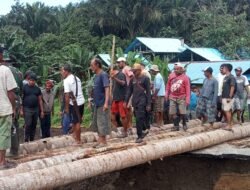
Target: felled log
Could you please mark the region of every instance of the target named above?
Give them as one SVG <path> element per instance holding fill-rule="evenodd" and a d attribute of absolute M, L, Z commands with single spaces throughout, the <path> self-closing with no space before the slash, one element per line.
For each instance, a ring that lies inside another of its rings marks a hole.
<path fill-rule="evenodd" d="M 62 148 L 68 146 L 73 145 L 75 142 L 74 138 L 70 135 L 62 135 L 64 136 L 59 136 L 42 139 L 35 141 L 27 143 L 21 144 L 20 147 L 19 154 L 25 154 L 23 155 L 39 152 L 41 152 L 45 150 L 49 150 L 53 149 Z M 83 143 L 91 143 L 96 142 L 98 137 L 97 133 L 91 132 L 85 132 L 81 134 L 81 138 Z M 200 120 L 191 120 L 187 123 L 189 127 L 193 127 L 197 126 L 201 123 Z M 172 124 L 168 124 L 154 130 L 161 131 L 163 131 L 171 129 L 173 125 Z M 117 138 L 120 132 L 121 128 L 120 127 L 118 133 L 113 132 L 111 136 L 111 138 Z M 136 130 L 137 129 L 133 128 L 133 133 L 136 134 Z M 134 138 L 137 136 L 135 135 L 132 137 Z M 116 140 L 114 141 L 118 141 L 120 140 Z"/>
<path fill-rule="evenodd" d="M 200 149 L 219 144 L 228 141 L 248 137 L 250 136 L 250 124 L 246 126 L 238 127 L 233 128 L 233 132 L 222 130 L 217 130 L 180 138 L 169 141 L 170 140 L 156 142 L 142 146 L 130 148 L 126 150 L 108 153 L 107 154 L 79 160 L 72 162 L 46 168 L 4 177 L 0 177 L 0 187 L 3 189 L 14 189 L 12 190 L 21 189 L 48 189 L 60 186 L 65 185 L 98 175 L 119 170 L 141 164 L 149 162 L 149 161 L 158 159 L 173 155 Z"/>

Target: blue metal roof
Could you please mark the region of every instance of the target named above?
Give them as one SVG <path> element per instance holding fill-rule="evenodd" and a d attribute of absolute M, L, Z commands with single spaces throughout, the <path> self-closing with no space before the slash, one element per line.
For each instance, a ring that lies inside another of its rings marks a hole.
<path fill-rule="evenodd" d="M 147 46 L 145 47 L 155 53 L 179 53 L 185 51 L 188 46 L 185 44 L 181 44 L 183 43 L 180 39 L 170 38 L 157 38 L 141 37 L 137 37 L 127 48 L 125 51 L 127 54 L 129 51 L 133 51 L 138 50 L 139 52 L 138 48 L 142 45 Z"/>
<path fill-rule="evenodd" d="M 169 62 L 179 62 L 196 61 L 226 61 L 226 59 L 224 55 L 219 51 L 217 49 L 211 48 L 193 48 L 187 47 L 187 49 L 179 54 L 173 59 Z"/>
<path fill-rule="evenodd" d="M 205 79 L 204 72 L 202 72 L 203 69 L 207 67 L 212 67 L 213 69 L 213 76 L 215 77 L 218 75 L 220 67 L 220 65 L 224 63 L 228 63 L 232 64 L 233 68 L 240 67 L 241 67 L 243 71 L 243 75 L 247 76 L 249 81 L 250 79 L 250 60 L 245 60 L 243 61 L 229 61 L 211 62 L 195 62 L 191 63 L 187 66 L 187 70 L 186 73 L 190 78 L 192 82 L 193 83 L 198 84 L 202 84 L 204 79 Z M 170 70 L 172 70 L 174 66 L 174 64 L 169 64 L 168 66 Z M 233 74 L 235 74 L 233 69 L 232 73 Z M 182 64 L 185 65 L 185 63 Z"/>

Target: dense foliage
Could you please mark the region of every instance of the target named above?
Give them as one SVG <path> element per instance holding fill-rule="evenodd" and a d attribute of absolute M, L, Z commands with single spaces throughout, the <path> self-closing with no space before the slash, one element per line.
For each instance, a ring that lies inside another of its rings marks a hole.
<path fill-rule="evenodd" d="M 124 48 L 137 36 L 164 37 L 171 37 L 184 38 L 186 43 L 193 47 L 212 47 L 217 48 L 229 57 L 235 59 L 239 59 L 248 58 L 249 54 L 250 40 L 250 9 L 248 0 L 140 0 L 85 0 L 78 4 L 69 4 L 65 7 L 49 7 L 39 2 L 32 4 L 21 4 L 17 0 L 10 13 L 0 17 L 0 42 L 5 44 L 20 65 L 23 71 L 31 69 L 38 73 L 42 80 L 49 77 L 59 80 L 59 65 L 69 61 L 75 66 L 75 71 L 83 80 L 87 81 L 89 74 L 88 67 L 90 58 L 94 55 L 100 53 L 110 53 L 112 44 L 112 36 L 116 35 L 116 47 Z M 158 57 L 154 62 L 159 63 Z"/>

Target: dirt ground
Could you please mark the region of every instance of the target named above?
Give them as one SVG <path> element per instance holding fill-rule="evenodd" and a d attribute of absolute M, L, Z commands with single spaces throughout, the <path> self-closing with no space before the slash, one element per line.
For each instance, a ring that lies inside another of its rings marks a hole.
<path fill-rule="evenodd" d="M 166 158 L 162 161 L 160 160 L 152 161 L 151 164 L 145 164 L 125 169 L 118 172 L 115 172 L 96 177 L 55 189 L 58 190 L 74 190 L 78 189 L 91 190 L 135 190 L 250 190 L 250 164 L 249 160 L 224 159 L 208 158 L 184 154 L 182 155 Z"/>

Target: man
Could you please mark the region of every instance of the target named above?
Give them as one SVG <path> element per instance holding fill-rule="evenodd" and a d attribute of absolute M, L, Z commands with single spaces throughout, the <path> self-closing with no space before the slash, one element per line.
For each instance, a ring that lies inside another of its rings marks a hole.
<path fill-rule="evenodd" d="M 217 105 L 217 110 L 216 121 L 221 121 L 223 117 L 224 113 L 223 115 L 222 106 L 222 97 L 221 99 L 222 91 L 223 82 L 225 75 L 223 73 L 223 68 L 224 64 L 223 63 L 220 67 L 220 72 L 218 74 L 216 80 L 217 78 L 218 84 L 218 90 Z"/>
<path fill-rule="evenodd" d="M 42 138 L 46 138 L 52 136 L 50 135 L 51 123 L 51 114 L 53 114 L 54 102 L 54 96 L 55 96 L 52 90 L 52 89 L 54 85 L 52 81 L 51 80 L 47 80 L 45 84 L 45 88 L 46 89 L 42 90 L 42 97 L 43 103 L 44 117 L 42 118 L 40 118 L 40 123 L 42 135 Z"/>
<path fill-rule="evenodd" d="M 64 118 L 70 118 L 72 125 L 73 133 L 73 137 L 74 137 L 76 141 L 76 145 L 82 144 L 81 143 L 81 124 L 84 111 L 84 104 L 85 100 L 83 95 L 82 88 L 81 80 L 76 76 L 72 74 L 71 66 L 69 64 L 65 64 L 62 68 L 62 75 L 64 79 L 63 81 L 64 91 L 65 104 L 64 107 Z"/>
<path fill-rule="evenodd" d="M 94 107 L 93 116 L 92 129 L 96 132 L 98 133 L 98 144 L 94 147 L 98 148 L 103 147 L 107 145 L 106 136 L 110 134 L 111 130 L 110 113 L 109 98 L 110 94 L 110 87 L 108 74 L 102 70 L 102 64 L 101 60 L 95 58 L 91 60 L 90 66 L 91 70 L 95 73 L 94 82 L 93 97 L 93 101 Z"/>
<path fill-rule="evenodd" d="M 141 61 L 140 63 L 142 71 L 142 75 L 143 75 L 149 78 L 150 84 L 152 88 L 152 82 L 151 84 L 152 78 L 150 72 L 146 69 L 145 64 L 145 63 Z M 150 124 L 153 118 L 152 109 L 150 112 L 146 111 L 146 124 L 148 129 L 150 128 Z M 151 107 L 153 107 L 152 104 Z"/>
<path fill-rule="evenodd" d="M 0 158 L 0 169 L 6 169 L 17 166 L 16 165 L 16 164 L 6 161 L 5 157 L 6 151 L 6 149 L 10 148 L 11 142 L 11 136 L 12 118 L 12 114 L 15 119 L 15 93 L 14 91 L 17 87 L 14 77 L 10 69 L 4 65 L 0 65 L 0 106 Z M 0 63 L 4 62 L 3 61 L 3 50 L 4 49 L 0 48 Z"/>
<path fill-rule="evenodd" d="M 167 83 L 166 92 L 166 101 L 170 100 L 170 108 L 169 113 L 172 118 L 173 118 L 174 126 L 173 131 L 179 131 L 179 119 L 177 116 L 177 111 L 178 111 L 180 115 L 180 119 L 182 119 L 183 125 L 183 129 L 187 131 L 186 118 L 186 108 L 189 106 L 190 102 L 190 82 L 189 78 L 185 75 L 184 71 L 184 67 L 179 63 L 176 63 L 174 67 L 174 72 L 169 75 L 169 78 Z"/>
<path fill-rule="evenodd" d="M 8 155 L 6 156 L 16 156 L 18 155 L 19 145 L 19 121 L 18 123 L 20 110 L 21 102 L 21 95 L 23 83 L 22 82 L 22 73 L 15 67 L 14 67 L 12 63 L 13 59 L 11 59 L 7 51 L 4 51 L 3 56 L 3 64 L 10 68 L 11 71 L 15 79 L 17 86 L 17 88 L 15 88 L 15 95 L 16 111 L 15 118 L 13 118 L 13 121 L 11 131 L 11 145 L 10 152 L 6 154 Z"/>
<path fill-rule="evenodd" d="M 240 125 L 242 123 L 241 118 L 242 111 L 244 110 L 244 100 L 245 90 L 249 89 L 247 88 L 249 84 L 248 79 L 243 75 L 242 74 L 242 69 L 241 67 L 237 67 L 235 70 L 236 77 L 235 77 L 237 85 L 236 90 L 234 97 L 233 112 L 236 112 L 237 114 L 237 120 Z"/>
<path fill-rule="evenodd" d="M 42 100 L 42 94 L 40 88 L 36 86 L 36 82 L 37 78 L 35 74 L 31 73 L 29 79 L 28 84 L 24 85 L 23 90 L 23 96 L 22 100 L 21 113 L 20 111 L 21 116 L 24 116 L 25 124 L 25 142 L 34 141 L 36 130 L 37 121 L 39 116 L 39 114 L 42 119 L 44 116 Z"/>
<path fill-rule="evenodd" d="M 225 64 L 223 67 L 222 73 L 225 75 L 223 82 L 222 93 L 222 109 L 224 112 L 227 123 L 227 126 L 223 129 L 232 131 L 232 110 L 234 102 L 234 98 L 236 87 L 236 82 L 235 78 L 231 73 L 232 69 L 232 65 L 230 64 Z"/>
<path fill-rule="evenodd" d="M 147 116 L 146 112 L 149 112 L 151 109 L 151 100 L 150 83 L 149 78 L 143 75 L 141 66 L 137 63 L 135 63 L 133 67 L 134 77 L 130 82 L 129 87 L 127 92 L 124 106 L 126 107 L 128 103 L 131 96 L 133 95 L 132 104 L 133 107 L 136 120 L 137 136 L 136 143 L 140 143 L 143 142 L 143 138 L 149 133 L 149 128 L 147 124 L 147 120 L 146 116 Z"/>
<path fill-rule="evenodd" d="M 212 72 L 213 74 L 213 69 L 210 67 L 208 67 L 203 70 L 203 71 L 206 78 L 205 79 L 203 82 L 203 86 L 201 90 L 200 89 L 200 94 L 197 107 L 196 110 L 196 116 L 201 120 L 202 120 L 203 125 L 207 120 L 209 122 L 212 127 L 213 125 L 213 124 L 216 120 L 216 109 L 218 90 L 218 84 L 217 80 L 213 77 Z"/>
<path fill-rule="evenodd" d="M 133 72 L 131 71 L 131 67 L 128 66 L 126 62 L 126 59 L 123 57 L 121 57 L 117 59 L 117 63 L 120 69 L 122 70 L 123 74 L 125 74 L 127 87 L 128 89 L 128 85 L 130 84 L 130 81 L 134 76 Z M 132 118 L 133 116 L 131 102 L 132 102 L 132 98 L 131 98 L 128 105 L 127 106 L 127 112 L 126 116 L 127 122 L 127 128 L 129 131 L 133 131 L 131 130 L 132 128 Z"/>
<path fill-rule="evenodd" d="M 111 120 L 113 124 L 115 127 L 116 129 L 118 126 L 118 122 L 117 124 L 116 117 L 118 113 L 121 119 L 122 123 L 122 125 L 124 130 L 122 135 L 118 137 L 122 137 L 121 138 L 127 137 L 127 120 L 126 115 L 127 109 L 123 107 L 127 87 L 126 82 L 126 78 L 124 74 L 120 71 L 119 72 L 118 67 L 114 67 L 112 72 L 111 74 L 111 78 L 113 83 L 112 96 L 113 97 L 112 102 L 111 111 L 112 115 L 111 116 Z"/>
<path fill-rule="evenodd" d="M 164 124 L 163 121 L 164 104 L 165 92 L 165 85 L 164 80 L 161 74 L 157 65 L 152 65 L 150 70 L 152 74 L 153 75 L 155 76 L 154 80 L 153 89 L 153 97 L 152 97 L 154 105 L 154 110 L 156 118 L 156 121 L 158 126 L 162 126 Z"/>

